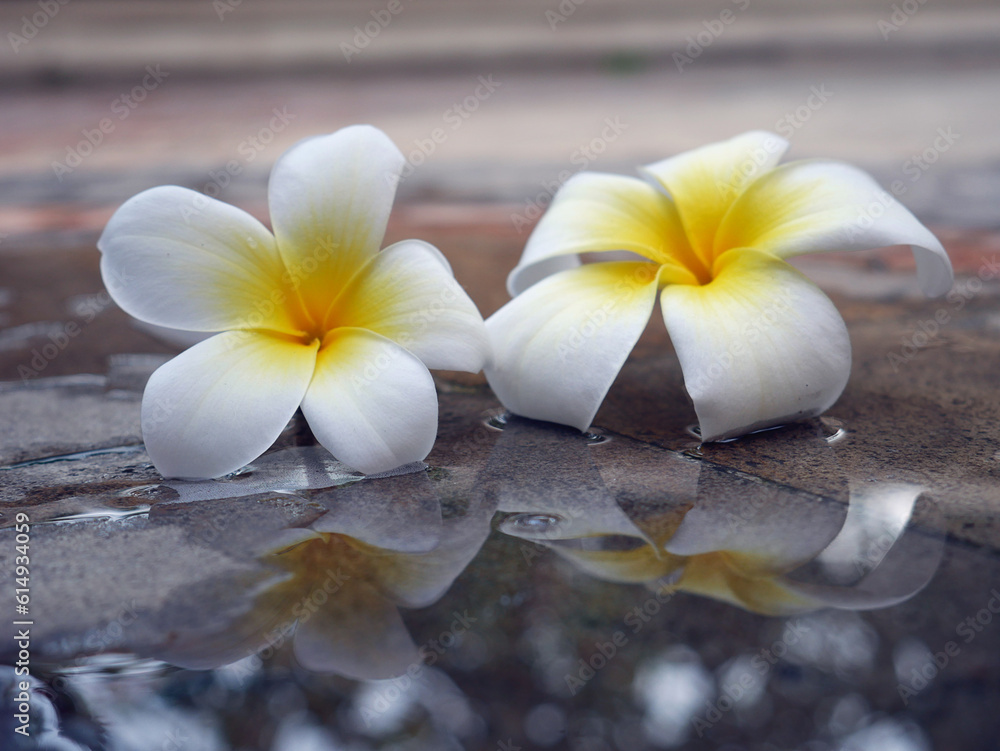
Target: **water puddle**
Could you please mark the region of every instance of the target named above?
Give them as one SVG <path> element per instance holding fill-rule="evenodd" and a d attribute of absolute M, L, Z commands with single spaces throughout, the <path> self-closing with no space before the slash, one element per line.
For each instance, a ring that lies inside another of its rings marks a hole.
<path fill-rule="evenodd" d="M 920 657 L 944 651 L 960 618 L 988 614 L 996 564 L 971 546 L 953 546 L 950 579 L 937 583 L 947 524 L 925 484 L 850 474 L 848 458 L 863 442 L 845 439 L 844 421 L 825 417 L 724 447 L 702 446 L 694 425 L 674 452 L 610 428 L 581 431 L 500 413 L 486 404 L 442 429 L 466 442 L 470 427 L 488 439 L 458 462 L 450 451 L 379 477 L 363 478 L 316 446 L 281 447 L 220 481 L 162 481 L 146 464 L 136 469 L 142 446 L 123 446 L 52 456 L 4 467 L 10 469 L 66 463 L 67 471 L 91 465 L 88 483 L 59 487 L 62 503 L 32 526 L 33 646 L 39 676 L 65 731 L 83 724 L 81 707 L 101 707 L 107 745 L 192 748 L 195 727 L 230 751 L 245 737 L 291 738 L 289 748 L 308 748 L 305 732 L 336 732 L 339 743 L 379 747 L 418 731 L 439 747 L 494 747 L 492 691 L 518 712 L 516 744 L 530 748 L 550 721 L 568 738 L 604 736 L 607 746 L 644 747 L 720 717 L 712 742 L 784 723 L 790 712 L 848 715 L 845 696 L 871 697 L 869 683 L 896 687 L 929 664 Z M 999 649 L 998 630 L 982 629 L 954 661 L 954 681 Z M 680 690 L 700 699 L 674 727 Z M 151 362 L 120 367 L 121 384 L 140 378 Z M 918 634 L 923 646 L 895 659 L 893 646 Z M 943 615 L 937 605 L 957 591 L 960 603 Z M 81 736 L 70 739 L 83 749 L 101 748 Z M 602 709 L 609 702 L 624 709 L 626 719 Z M 740 701 L 725 692 L 732 685 L 746 691 Z M 856 723 L 874 714 L 867 702 Z M 918 701 L 905 711 L 922 718 Z"/>
<path fill-rule="evenodd" d="M 131 509 L 122 509 L 104 508 L 53 516 L 32 522 L 33 526 L 48 524 L 58 524 L 95 521 L 108 522 L 115 522 L 134 517 L 145 516 L 149 513 L 151 506 L 142 505 Z"/>
<path fill-rule="evenodd" d="M 16 463 L 0 467 L 0 471 L 17 469 L 53 463 L 83 461 L 93 457 L 109 454 L 120 454 L 124 455 L 144 453 L 146 449 L 141 445 L 122 446 L 97 449 L 39 458 Z"/>

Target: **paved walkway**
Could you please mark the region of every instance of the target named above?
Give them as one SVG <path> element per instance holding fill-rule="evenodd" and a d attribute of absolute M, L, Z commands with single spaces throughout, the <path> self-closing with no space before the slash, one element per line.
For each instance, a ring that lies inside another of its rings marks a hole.
<path fill-rule="evenodd" d="M 793 140 L 792 155 L 841 157 L 872 170 L 884 184 L 903 180 L 906 203 L 930 222 L 995 228 L 1000 222 L 1000 7 L 970 0 L 938 6 L 913 1 L 914 13 L 893 16 L 892 4 L 815 2 L 806 13 L 793 3 L 770 0 L 732 0 L 713 9 L 678 2 L 572 0 L 544 3 L 370 2 L 253 4 L 248 0 L 193 1 L 168 3 L 67 3 L 15 51 L 10 33 L 26 36 L 25 23 L 41 12 L 36 2 L 0 4 L 0 189 L 0 225 L 8 235 L 96 230 L 119 202 L 145 187 L 170 181 L 201 189 L 216 183 L 224 199 L 260 210 L 268 168 L 283 150 L 302 137 L 360 121 L 380 125 L 410 156 L 415 168 L 400 190 L 404 201 L 443 203 L 477 201 L 504 204 L 509 215 L 529 217 L 565 174 L 585 168 L 618 171 L 751 128 L 774 129 Z"/>

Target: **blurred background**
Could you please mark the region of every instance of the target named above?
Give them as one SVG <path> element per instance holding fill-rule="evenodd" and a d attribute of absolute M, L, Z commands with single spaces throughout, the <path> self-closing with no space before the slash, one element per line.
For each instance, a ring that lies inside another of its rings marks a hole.
<path fill-rule="evenodd" d="M 900 180 L 898 196 L 926 221 L 955 226 L 995 226 L 1000 220 L 1000 6 L 987 0 L 834 1 L 730 0 L 688 4 L 679 0 L 375 0 L 262 2 L 258 0 L 180 0 L 152 2 L 39 0 L 0 3 L 0 223 L 6 244 L 90 242 L 115 207 L 138 190 L 169 182 L 196 188 L 263 215 L 265 178 L 275 159 L 297 139 L 365 121 L 384 129 L 408 155 L 410 168 L 399 195 L 428 221 L 489 224 L 524 237 L 559 183 L 580 169 L 631 172 L 636 165 L 753 128 L 771 129 L 792 140 L 792 157 L 819 156 L 846 159 L 874 172 L 886 187 Z"/>

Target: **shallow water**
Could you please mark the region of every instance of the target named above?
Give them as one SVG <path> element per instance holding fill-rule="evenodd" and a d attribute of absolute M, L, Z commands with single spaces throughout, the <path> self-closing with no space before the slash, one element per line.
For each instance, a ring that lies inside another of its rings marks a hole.
<path fill-rule="evenodd" d="M 887 356 L 926 314 L 926 304 L 905 298 L 834 298 L 850 327 L 856 363 L 847 391 L 828 416 L 722 443 L 698 445 L 675 358 L 659 331 L 650 331 L 626 366 L 588 433 L 505 415 L 481 379 L 439 374 L 440 439 L 426 462 L 389 477 L 361 478 L 317 447 L 300 416 L 293 419 L 270 452 L 231 477 L 202 484 L 161 480 L 141 446 L 137 412 L 143 383 L 167 352 L 110 309 L 94 320 L 105 334 L 85 346 L 113 356 L 103 375 L 82 374 L 70 350 L 32 379 L 12 380 L 31 347 L 1 353 L 0 414 L 10 417 L 0 437 L 0 571 L 14 572 L 19 512 L 30 519 L 30 629 L 32 727 L 40 748 L 127 749 L 654 749 L 989 749 L 1000 731 L 1000 623 L 1000 536 L 1000 409 L 995 394 L 1000 348 L 991 325 L 998 297 L 991 288 L 968 303 L 950 328 L 896 369 Z M 13 702 L 19 648 L 5 638 L 2 692 Z M 0 589 L 0 613 L 16 615 L 13 581 Z M 0 732 L 12 738 L 12 715 L 3 713 Z"/>

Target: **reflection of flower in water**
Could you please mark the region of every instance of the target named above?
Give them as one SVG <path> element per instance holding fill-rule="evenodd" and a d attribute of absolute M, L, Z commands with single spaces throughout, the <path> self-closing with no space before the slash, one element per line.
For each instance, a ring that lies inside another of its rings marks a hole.
<path fill-rule="evenodd" d="M 592 576 L 611 581 L 649 584 L 660 589 L 700 594 L 767 615 L 787 615 L 825 608 L 865 609 L 890 606 L 913 596 L 931 580 L 940 558 L 942 541 L 907 527 L 916 505 L 923 500 L 920 487 L 886 483 L 864 486 L 852 492 L 849 506 L 804 495 L 778 494 L 759 504 L 746 497 L 737 503 L 713 493 L 713 483 L 740 483 L 740 479 L 719 474 L 700 478 L 695 506 L 664 505 L 651 519 L 630 520 L 608 493 L 592 496 L 573 508 L 546 508 L 543 512 L 560 521 L 549 523 L 544 531 L 530 531 L 532 518 L 543 508 L 522 509 L 501 524 L 502 531 L 546 545 Z M 516 502 L 501 506 L 505 511 L 518 511 Z M 758 488 L 756 493 L 767 495 L 767 488 Z"/>
<path fill-rule="evenodd" d="M 422 661 L 423 653 L 414 643 L 397 607 L 423 608 L 440 599 L 478 551 L 489 532 L 490 511 L 477 505 L 443 519 L 441 505 L 427 476 L 420 474 L 397 478 L 412 494 L 404 501 L 367 482 L 336 490 L 336 505 L 307 529 L 285 530 L 261 560 L 282 572 L 256 592 L 249 609 L 233 622 L 189 632 L 157 656 L 181 667 L 204 668 L 229 664 L 256 655 L 262 660 L 290 640 L 297 660 L 308 669 L 362 679 L 385 678 L 401 674 Z"/>
<path fill-rule="evenodd" d="M 604 445 L 591 446 L 565 428 L 516 417 L 509 419 L 480 482 L 508 515 L 499 525 L 502 532 L 548 546 L 586 573 L 608 581 L 646 584 L 661 591 L 682 591 L 711 597 L 766 615 L 789 615 L 831 606 L 853 610 L 889 606 L 913 596 L 931 579 L 941 556 L 943 541 L 908 525 L 918 510 L 933 509 L 919 486 L 896 483 L 849 483 L 843 495 L 847 503 L 762 480 L 618 437 Z M 801 473 L 834 472 L 832 448 L 821 435 L 803 434 L 794 443 L 796 455 L 786 460 L 786 470 L 795 462 Z"/>
<path fill-rule="evenodd" d="M 288 571 L 289 577 L 262 596 L 256 605 L 295 620 L 294 653 L 304 666 L 313 670 L 330 671 L 361 677 L 383 677 L 401 672 L 417 658 L 417 650 L 397 610 L 397 603 L 414 607 L 429 604 L 419 594 L 421 582 L 412 580 L 417 571 L 408 555 L 370 545 L 346 535 L 321 533 L 274 554 L 268 559 Z"/>

